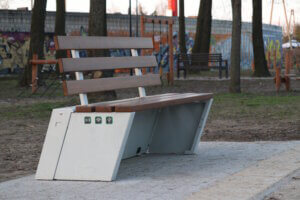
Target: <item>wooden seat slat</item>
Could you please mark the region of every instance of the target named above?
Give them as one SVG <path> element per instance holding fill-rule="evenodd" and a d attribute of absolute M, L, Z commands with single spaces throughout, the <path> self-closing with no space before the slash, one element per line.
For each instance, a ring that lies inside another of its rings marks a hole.
<path fill-rule="evenodd" d="M 135 57 L 94 57 L 75 59 L 77 58 L 64 58 L 59 60 L 59 65 L 60 71 L 61 73 L 66 72 L 72 72 L 95 71 L 100 70 L 119 69 L 140 68 L 153 67 L 157 66 L 157 62 L 155 56 L 137 56 Z"/>
<path fill-rule="evenodd" d="M 153 47 L 153 43 L 152 38 L 134 37 L 110 37 L 88 36 L 56 36 L 54 39 L 56 50 L 77 50 L 100 49 L 152 49 Z"/>
<path fill-rule="evenodd" d="M 115 109 L 119 106 L 125 106 L 131 105 L 132 108 L 132 105 L 139 105 L 137 104 L 142 103 L 146 104 L 150 102 L 158 102 L 164 100 L 172 99 L 177 97 L 180 96 L 182 97 L 182 94 L 174 93 L 169 93 L 167 94 L 159 95 L 142 97 L 140 98 L 134 99 L 131 101 L 118 102 L 114 102 L 105 106 L 101 105 L 96 105 L 94 108 L 95 112 L 103 112 L 103 109 L 107 109 L 107 107 L 111 107 L 112 112 L 117 110 Z"/>
<path fill-rule="evenodd" d="M 97 107 L 98 112 L 113 112 L 114 108 L 114 106 L 124 103 L 132 102 L 137 100 L 141 98 L 141 97 L 136 97 L 134 98 L 126 99 L 110 101 L 97 103 L 86 105 L 84 105 L 76 106 L 76 112 L 95 112 Z M 177 93 L 165 93 L 167 94 L 162 94 L 149 96 L 145 97 L 151 99 L 160 96 L 160 97 L 173 95 Z M 146 98 L 144 97 L 143 97 L 142 98 Z"/>
<path fill-rule="evenodd" d="M 135 103 L 125 104 L 119 105 L 115 107 L 115 112 L 135 112 L 150 109 L 155 109 L 165 107 L 191 103 L 199 101 L 208 100 L 212 98 L 212 94 L 191 94 L 187 93 L 189 94 L 183 94 L 172 97 L 161 98 L 159 99 L 155 99 L 147 101 L 147 99 L 144 100 L 142 99 Z"/>
<path fill-rule="evenodd" d="M 84 93 L 98 92 L 129 88 L 138 87 L 150 86 L 159 85 L 161 84 L 160 76 L 157 74 L 148 74 L 150 75 L 138 76 L 120 77 L 106 78 L 94 79 L 82 80 L 78 80 L 64 81 L 63 84 L 64 89 L 64 93 L 66 96 L 68 95 Z"/>
<path fill-rule="evenodd" d="M 170 94 L 157 95 L 140 98 L 126 99 L 126 100 L 106 102 L 84 106 L 76 106 L 76 112 L 134 112 L 141 111 L 149 109 L 155 109 L 164 107 L 177 105 L 191 103 L 199 101 L 208 100 L 212 98 L 212 94 L 208 93 L 199 94 L 195 93 L 186 93 L 182 94 L 174 93 L 168 93 Z"/>

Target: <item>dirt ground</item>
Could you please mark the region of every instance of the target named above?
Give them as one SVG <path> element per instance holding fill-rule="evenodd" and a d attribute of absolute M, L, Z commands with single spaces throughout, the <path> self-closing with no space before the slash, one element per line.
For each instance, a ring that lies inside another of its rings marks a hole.
<path fill-rule="evenodd" d="M 174 86 L 152 87 L 147 90 L 148 95 L 169 92 L 211 92 L 216 94 L 215 99 L 202 140 L 211 141 L 246 141 L 269 140 L 300 140 L 300 81 L 292 81 L 292 85 L 293 91 L 288 93 L 283 90 L 278 94 L 275 92 L 273 80 L 269 79 L 253 80 L 242 80 L 242 85 L 243 95 L 238 96 L 227 94 L 229 81 L 204 81 L 200 80 L 176 81 Z M 42 147 L 48 124 L 52 108 L 68 105 L 73 105 L 78 101 L 76 97 L 70 98 L 61 97 L 61 94 L 54 97 L 45 97 L 15 98 L 20 91 L 14 84 L 10 84 L 6 81 L 0 81 L 0 161 L 0 182 L 28 174 L 32 174 L 36 169 Z M 136 89 L 130 89 L 121 92 L 117 90 L 118 98 L 125 98 L 137 95 Z M 284 103 L 279 103 L 276 99 L 280 99 Z"/>

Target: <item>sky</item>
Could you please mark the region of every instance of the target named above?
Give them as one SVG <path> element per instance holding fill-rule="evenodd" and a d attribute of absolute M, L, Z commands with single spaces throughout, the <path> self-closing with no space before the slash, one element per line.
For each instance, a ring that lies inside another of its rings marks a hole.
<path fill-rule="evenodd" d="M 231 0 L 213 0 L 213 6 L 212 13 L 213 19 L 232 20 L 231 7 Z M 127 15 L 128 10 L 129 0 L 107 0 L 107 9 L 109 13 L 114 12 L 119 12 Z M 89 12 L 89 0 L 66 0 L 67 11 L 74 12 Z M 278 25 L 285 26 L 285 18 L 282 0 L 275 0 L 272 24 Z M 147 13 L 152 13 L 156 7 L 163 4 L 167 4 L 168 0 L 138 0 L 139 4 L 145 9 Z M 185 16 L 197 16 L 200 2 L 200 0 L 185 0 Z M 300 23 L 300 0 L 285 0 L 288 14 L 289 17 L 291 9 L 294 9 L 295 13 L 295 19 L 296 23 Z M 252 17 L 252 0 L 242 0 L 242 21 L 246 22 L 250 22 Z M 270 18 L 271 4 L 272 0 L 263 0 L 263 23 L 270 23 Z M 31 3 L 31 0 L 8 0 L 10 4 L 10 9 L 15 9 L 19 7 L 30 7 Z M 54 11 L 56 4 L 56 0 L 48 0 L 47 6 L 47 10 Z M 135 10 L 136 0 L 132 0 L 132 7 L 133 11 Z"/>

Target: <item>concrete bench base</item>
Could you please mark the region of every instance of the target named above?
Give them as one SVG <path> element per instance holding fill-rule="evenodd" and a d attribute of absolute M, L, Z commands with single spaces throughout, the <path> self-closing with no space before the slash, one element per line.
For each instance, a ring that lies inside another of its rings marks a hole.
<path fill-rule="evenodd" d="M 74 112 L 75 107 L 62 108 L 53 110 L 36 175 L 36 179 L 47 180 L 76 180 L 99 181 L 112 181 L 116 179 L 121 160 L 129 158 L 145 153 L 182 154 L 191 154 L 196 153 L 196 148 L 202 134 L 213 99 L 196 103 L 185 104 L 137 112 L 119 113 L 114 112 L 110 113 L 78 113 Z"/>

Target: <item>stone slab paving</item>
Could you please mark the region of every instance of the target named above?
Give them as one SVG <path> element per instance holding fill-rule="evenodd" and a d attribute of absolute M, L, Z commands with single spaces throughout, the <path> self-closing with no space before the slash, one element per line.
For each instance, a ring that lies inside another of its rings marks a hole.
<path fill-rule="evenodd" d="M 246 143 L 218 142 L 201 142 L 199 148 L 198 155 L 147 155 L 122 161 L 117 181 L 113 182 L 82 182 L 78 181 L 74 182 L 66 181 L 36 181 L 33 175 L 1 183 L 0 184 L 0 199 L 28 199 L 32 200 L 39 199 L 116 199 L 183 199 L 188 198 L 226 179 L 232 175 L 241 172 L 245 169 L 251 167 L 260 162 L 282 153 L 300 146 L 300 142 L 264 142 Z"/>
<path fill-rule="evenodd" d="M 271 157 L 271 158 L 261 161 L 231 176 L 229 176 L 213 185 L 200 191 L 195 193 L 189 198 L 190 200 L 197 199 L 202 199 L 213 200 L 217 199 L 228 200 L 253 199 L 262 199 L 274 190 L 274 188 L 278 188 L 282 183 L 286 179 L 292 178 L 293 174 L 297 172 L 300 167 L 300 145 L 289 150 Z"/>

